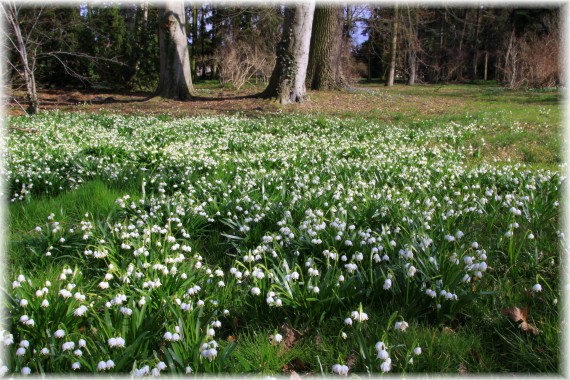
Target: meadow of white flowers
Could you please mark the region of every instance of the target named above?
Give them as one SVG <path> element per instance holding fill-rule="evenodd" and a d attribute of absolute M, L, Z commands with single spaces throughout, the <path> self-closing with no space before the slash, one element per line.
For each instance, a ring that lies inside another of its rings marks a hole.
<path fill-rule="evenodd" d="M 537 285 L 553 300 L 558 297 L 556 280 L 534 268 L 555 268 L 559 264 L 557 227 L 550 224 L 559 212 L 559 187 L 563 179 L 557 171 L 530 170 L 523 165 L 471 160 L 474 152 L 462 142 L 487 126 L 478 123 L 404 126 L 334 119 L 291 117 L 254 119 L 216 116 L 175 119 L 152 117 L 56 113 L 33 119 L 12 119 L 12 123 L 29 131 L 9 130 L 3 177 L 8 181 L 6 197 L 12 205 L 75 190 L 94 179 L 116 187 L 135 182 L 138 190 L 116 200 L 117 210 L 106 218 L 94 218 L 95 210 L 86 210 L 82 220 L 70 221 L 57 209 L 27 235 L 33 266 L 11 261 L 3 283 L 7 313 L 2 337 L 5 355 L 0 372 L 30 374 L 54 372 L 129 373 L 135 376 L 157 376 L 162 373 L 221 372 L 236 343 L 227 342 L 233 316 L 265 318 L 277 327 L 285 319 L 317 324 L 325 318 L 345 321 L 340 339 L 360 334 L 358 328 L 374 312 L 392 316 L 387 331 L 405 334 L 415 316 L 423 315 L 436 320 L 452 316 L 485 291 L 492 291 L 498 277 L 517 268 L 522 288 Z M 407 364 L 430 347 L 410 346 L 397 362 L 387 335 L 372 338 L 367 344 L 377 355 L 375 372 L 389 372 Z M 346 376 L 349 370 L 345 363 L 323 363 L 329 372 Z"/>

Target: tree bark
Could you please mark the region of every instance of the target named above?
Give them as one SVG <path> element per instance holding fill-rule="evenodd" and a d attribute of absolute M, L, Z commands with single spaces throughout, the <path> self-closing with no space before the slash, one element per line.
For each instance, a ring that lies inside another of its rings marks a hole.
<path fill-rule="evenodd" d="M 391 42 L 390 57 L 390 61 L 389 74 L 388 79 L 385 85 L 388 86 L 394 86 L 395 71 L 396 61 L 397 41 L 398 23 L 398 8 L 397 3 L 394 7 L 394 17 L 392 25 Z"/>
<path fill-rule="evenodd" d="M 409 23 L 409 43 L 410 47 L 409 58 L 409 73 L 408 85 L 414 85 L 416 80 L 417 51 L 419 50 L 419 34 L 418 36 L 419 22 L 418 10 L 416 7 L 415 14 L 415 22 L 412 21 L 412 19 L 409 6 L 407 8 Z"/>
<path fill-rule="evenodd" d="M 159 33 L 160 65 L 159 84 L 155 95 L 165 98 L 170 99 L 184 100 L 189 99 L 194 91 L 192 84 L 189 54 L 185 23 L 185 16 L 184 3 L 180 1 L 166 1 L 159 11 Z"/>
<path fill-rule="evenodd" d="M 312 27 L 315 4 L 315 0 L 299 2 L 293 6 L 288 6 L 285 11 L 285 16 L 283 24 L 283 33 L 277 51 L 276 64 L 274 68 L 267 87 L 260 95 L 263 98 L 274 98 L 282 104 L 286 104 L 303 101 L 306 93 L 305 81 L 308 62 Z"/>
<path fill-rule="evenodd" d="M 3 5 L 4 11 L 15 37 L 15 41 L 12 42 L 17 51 L 22 66 L 22 70 L 21 74 L 25 80 L 28 107 L 26 111 L 29 114 L 37 114 L 39 111 L 39 104 L 37 95 L 36 82 L 34 73 L 35 63 L 33 57 L 31 63 L 28 54 L 28 48 L 22 34 L 18 20 L 18 11 L 14 2 L 11 1 Z"/>
<path fill-rule="evenodd" d="M 343 76 L 341 62 L 343 30 L 343 8 L 337 5 L 328 3 L 318 6 L 315 10 L 314 14 L 306 82 L 307 86 L 314 90 L 331 90 L 346 87 L 346 82 Z"/>

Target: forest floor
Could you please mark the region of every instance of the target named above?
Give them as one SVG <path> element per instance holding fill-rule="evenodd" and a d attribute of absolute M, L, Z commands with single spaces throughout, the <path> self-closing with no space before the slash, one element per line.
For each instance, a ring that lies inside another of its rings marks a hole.
<path fill-rule="evenodd" d="M 252 85 L 237 91 L 227 88 L 222 88 L 211 80 L 195 83 L 197 96 L 189 101 L 176 101 L 154 98 L 147 92 L 115 92 L 107 90 L 39 90 L 40 106 L 42 110 L 52 110 L 88 112 L 104 111 L 128 114 L 169 114 L 176 117 L 180 116 L 240 113 L 249 116 L 254 116 L 289 113 L 318 114 L 341 117 L 358 117 L 373 118 L 385 121 L 399 120 L 403 117 L 427 117 L 444 114 L 455 114 L 478 111 L 480 105 L 473 100 L 493 101 L 493 97 L 501 96 L 504 91 L 499 87 L 486 84 L 462 85 L 419 85 L 413 86 L 397 85 L 388 88 L 377 82 L 368 83 L 362 82 L 349 89 L 341 91 L 308 91 L 308 98 L 306 102 L 282 107 L 275 102 L 253 97 L 264 88 L 259 85 Z M 23 104 L 25 104 L 24 91 L 16 91 L 10 95 L 9 112 L 12 116 L 24 114 Z M 548 96 L 533 100 L 553 105 L 558 102 L 557 92 Z M 526 101 L 525 97 L 518 96 L 514 100 L 521 103 Z M 528 94 L 535 98 L 537 94 Z"/>

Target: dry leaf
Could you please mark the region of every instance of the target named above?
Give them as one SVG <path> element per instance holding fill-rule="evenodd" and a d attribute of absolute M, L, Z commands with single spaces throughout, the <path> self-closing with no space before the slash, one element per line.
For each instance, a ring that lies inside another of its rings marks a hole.
<path fill-rule="evenodd" d="M 295 343 L 302 335 L 299 331 L 296 330 L 291 327 L 286 323 L 281 326 L 281 328 L 283 339 L 284 347 L 287 349 L 291 348 Z"/>
<path fill-rule="evenodd" d="M 444 328 L 443 326 L 442 332 L 448 335 L 450 335 L 456 332 L 452 329 L 446 326 Z"/>
<path fill-rule="evenodd" d="M 528 307 L 521 309 L 515 306 L 514 307 L 506 308 L 501 309 L 501 314 L 507 317 L 517 324 L 520 323 L 519 327 L 524 331 L 532 333 L 534 335 L 538 335 L 539 331 L 536 327 L 532 325 L 527 322 L 528 316 Z"/>
<path fill-rule="evenodd" d="M 347 366 L 351 369 L 357 364 L 358 360 L 358 354 L 353 351 L 354 352 L 351 352 L 347 358 L 346 363 Z"/>

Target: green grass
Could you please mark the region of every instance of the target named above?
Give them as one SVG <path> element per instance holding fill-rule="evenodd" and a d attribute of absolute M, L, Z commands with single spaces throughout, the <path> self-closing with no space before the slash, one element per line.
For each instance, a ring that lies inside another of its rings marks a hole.
<path fill-rule="evenodd" d="M 393 373 L 557 373 L 560 360 L 559 274 L 561 237 L 558 232 L 560 190 L 559 155 L 551 152 L 560 148 L 557 105 L 528 105 L 531 115 L 523 122 L 516 115 L 527 93 L 508 93 L 496 87 L 472 86 L 419 87 L 399 92 L 373 92 L 371 98 L 417 96 L 447 91 L 446 97 L 461 97 L 468 108 L 482 107 L 476 112 L 454 110 L 445 115 L 410 118 L 411 108 L 394 112 L 391 123 L 363 118 L 289 115 L 251 119 L 236 117 L 202 117 L 188 118 L 50 114 L 10 120 L 14 125 L 41 131 L 36 134 L 10 131 L 9 269 L 4 284 L 7 329 L 14 339 L 3 362 L 13 374 L 28 366 L 36 374 L 44 372 L 70 373 L 72 363 L 80 363 L 82 373 L 99 373 L 98 362 L 113 359 L 115 367 L 103 371 L 134 374 L 166 363 L 165 373 L 218 373 L 275 375 L 290 372 L 331 375 L 334 364 L 348 364 L 353 375 L 382 374 L 375 344 L 385 342 Z M 531 335 L 501 313 L 504 307 L 529 307 L 528 322 L 541 332 Z M 87 342 L 81 359 L 63 348 L 64 341 Z M 108 344 L 116 336 L 127 340 L 124 348 Z M 31 344 L 21 357 L 16 353 L 23 339 Z M 486 266 L 480 278 L 468 262 Z M 55 329 L 65 329 L 65 341 L 54 338 Z M 529 93 L 529 97 L 548 98 L 552 93 Z M 404 332 L 395 327 L 403 320 L 410 324 Z M 271 342 L 274 334 L 283 334 L 282 343 Z M 182 335 L 179 340 L 166 339 L 166 333 Z M 48 358 L 38 353 L 44 347 L 51 349 Z M 26 325 L 22 316 L 34 319 L 34 326 Z M 70 288 L 69 299 L 59 293 Z M 361 312 L 369 317 L 359 323 Z M 420 346 L 422 355 L 412 354 Z"/>

